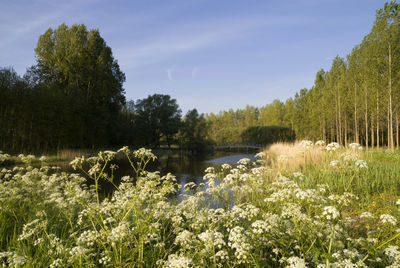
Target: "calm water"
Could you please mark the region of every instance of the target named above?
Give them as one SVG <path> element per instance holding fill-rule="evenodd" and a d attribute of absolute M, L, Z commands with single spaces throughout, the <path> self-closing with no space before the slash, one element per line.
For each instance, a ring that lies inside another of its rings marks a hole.
<path fill-rule="evenodd" d="M 227 153 L 219 152 L 209 155 L 205 155 L 201 156 L 197 155 L 190 155 L 182 153 L 169 153 L 164 152 L 160 153 L 156 153 L 157 159 L 154 163 L 150 162 L 147 170 L 152 171 L 159 171 L 162 176 L 169 172 L 176 176 L 179 184 L 183 185 L 189 182 L 194 182 L 198 184 L 204 181 L 203 180 L 204 170 L 208 167 L 212 166 L 217 167 L 222 164 L 227 163 L 231 165 L 236 165 L 237 161 L 243 158 L 249 158 L 254 161 L 254 154 Z M 134 177 L 134 173 L 128 161 L 122 160 L 116 162 L 119 168 L 115 171 L 114 176 L 116 183 L 123 176 L 129 175 Z M 69 166 L 68 162 L 59 163 L 59 165 L 63 171 L 71 172 L 76 172 Z M 109 185 L 103 185 L 103 189 L 107 192 L 113 189 L 107 189 Z"/>

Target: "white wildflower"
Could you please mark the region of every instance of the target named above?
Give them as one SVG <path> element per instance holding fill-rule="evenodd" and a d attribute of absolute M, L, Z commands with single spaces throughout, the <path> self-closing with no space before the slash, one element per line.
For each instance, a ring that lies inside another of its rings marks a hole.
<path fill-rule="evenodd" d="M 248 243 L 244 228 L 240 227 L 241 226 L 237 226 L 230 230 L 229 235 L 229 241 L 228 246 L 235 250 L 235 255 L 239 263 L 247 263 L 251 260 L 249 260 L 250 255 L 250 251 L 252 247 L 250 243 Z"/>
<path fill-rule="evenodd" d="M 194 235 L 192 232 L 185 230 L 184 230 L 178 234 L 175 239 L 175 244 L 182 246 L 184 248 L 191 248 L 195 239 Z"/>
<path fill-rule="evenodd" d="M 321 140 L 319 140 L 315 142 L 315 145 L 321 146 L 325 146 L 325 141 Z"/>
<path fill-rule="evenodd" d="M 367 165 L 366 161 L 362 160 L 357 160 L 355 163 L 356 167 L 363 168 L 368 168 Z"/>
<path fill-rule="evenodd" d="M 153 161 L 157 158 L 152 152 L 150 149 L 141 148 L 139 149 L 134 151 L 133 153 L 136 158 L 143 158 L 152 159 Z"/>
<path fill-rule="evenodd" d="M 118 150 L 117 153 L 121 152 L 125 154 L 129 154 L 130 152 L 130 150 L 128 146 L 124 146 Z"/>
<path fill-rule="evenodd" d="M 333 220 L 339 217 L 340 215 L 339 211 L 334 207 L 332 206 L 325 206 L 323 209 L 323 217 L 324 215 L 327 220 Z"/>
<path fill-rule="evenodd" d="M 368 212 L 363 212 L 362 214 L 361 212 L 360 218 L 370 219 L 374 219 L 374 215 L 373 217 L 372 213 Z"/>
<path fill-rule="evenodd" d="M 83 156 L 79 157 L 74 157 L 76 158 L 69 163 L 75 171 L 78 167 L 82 167 L 82 165 L 85 161 L 85 157 Z"/>
<path fill-rule="evenodd" d="M 312 141 L 308 140 L 302 140 L 299 144 L 300 146 L 306 149 L 309 149 L 314 145 Z"/>
<path fill-rule="evenodd" d="M 264 152 L 260 152 L 256 154 L 255 157 L 260 158 L 265 158 L 266 157 L 266 153 Z"/>
<path fill-rule="evenodd" d="M 189 257 L 181 255 L 171 254 L 168 257 L 167 263 L 166 261 L 163 266 L 163 267 L 170 268 L 182 268 L 193 267 L 193 260 Z"/>
<path fill-rule="evenodd" d="M 206 231 L 199 234 L 198 237 L 204 244 L 207 250 L 212 250 L 215 248 L 221 249 L 226 244 L 224 240 L 223 234 L 219 232 L 211 230 L 206 230 Z"/>
<path fill-rule="evenodd" d="M 388 246 L 384 251 L 385 255 L 393 262 L 399 262 L 400 260 L 400 253 L 398 249 L 400 247 L 396 246 L 395 246 L 391 245 L 393 246 Z"/>
<path fill-rule="evenodd" d="M 287 258 L 288 267 L 293 268 L 300 268 L 307 267 L 304 259 L 302 259 L 298 257 L 292 256 L 294 257 L 291 257 Z"/>
<path fill-rule="evenodd" d="M 338 143 L 334 142 L 331 143 L 330 143 L 326 146 L 326 150 L 329 151 L 335 151 L 339 149 L 340 147 Z"/>
<path fill-rule="evenodd" d="M 250 163 L 252 161 L 248 158 L 244 158 L 240 159 L 237 163 L 241 165 L 246 165 Z"/>
<path fill-rule="evenodd" d="M 222 170 L 230 170 L 232 167 L 228 164 L 224 163 L 226 164 L 222 164 L 221 166 Z"/>
<path fill-rule="evenodd" d="M 129 231 L 130 231 L 129 226 L 129 222 L 125 221 L 121 221 L 115 228 L 113 228 L 108 236 L 108 240 L 110 241 L 112 245 L 115 245 L 116 242 L 120 241 L 125 237 L 127 236 Z"/>
<path fill-rule="evenodd" d="M 390 224 L 394 226 L 398 223 L 397 222 L 396 217 L 395 219 L 392 215 L 386 214 L 382 214 L 380 217 L 380 219 L 381 223 L 386 224 L 386 223 Z"/>
<path fill-rule="evenodd" d="M 49 267 L 52 268 L 63 267 L 66 265 L 64 264 L 62 259 L 55 259 L 50 265 Z"/>
<path fill-rule="evenodd" d="M 350 145 L 349 143 L 349 148 L 352 149 L 358 149 L 360 146 L 360 144 L 356 143 L 351 143 Z"/>
<path fill-rule="evenodd" d="M 294 177 L 300 179 L 301 180 L 305 177 L 304 174 L 303 174 L 300 172 L 294 172 L 293 175 Z"/>
<path fill-rule="evenodd" d="M 229 257 L 228 253 L 224 250 L 222 250 L 218 251 L 215 255 L 218 259 L 219 258 L 220 261 L 223 262 L 229 259 Z"/>
<path fill-rule="evenodd" d="M 330 162 L 330 166 L 334 167 L 339 165 L 340 161 L 339 163 L 339 160 L 333 160 Z"/>
<path fill-rule="evenodd" d="M 206 173 L 210 173 L 214 174 L 215 172 L 215 171 L 214 167 L 207 167 L 204 172 Z"/>

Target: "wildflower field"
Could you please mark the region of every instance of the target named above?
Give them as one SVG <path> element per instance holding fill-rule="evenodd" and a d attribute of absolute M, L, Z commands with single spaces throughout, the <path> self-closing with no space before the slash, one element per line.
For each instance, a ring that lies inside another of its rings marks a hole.
<path fill-rule="evenodd" d="M 68 174 L 46 164 L 46 157 L 41 158 L 41 167 L 34 168 L 30 164 L 36 157 L 20 155 L 23 166 L 0 168 L 0 262 L 3 267 L 389 267 L 400 267 L 400 230 L 398 226 L 400 201 L 399 197 L 400 153 L 367 152 L 357 144 L 352 144 L 345 150 L 335 143 L 303 141 L 295 145 L 276 144 L 260 154 L 256 163 L 251 163 L 249 159 L 242 159 L 234 166 L 224 164 L 217 168 L 208 168 L 204 175 L 204 183 L 197 185 L 192 182 L 184 185 L 185 196 L 177 199 L 179 185 L 172 174 L 161 176 L 156 172 L 146 172 L 146 165 L 156 157 L 149 150 L 143 149 L 132 151 L 125 146 L 117 152 L 103 151 L 93 158 L 78 157 L 70 163 L 80 173 Z M 119 154 L 127 156 L 136 176 L 124 176 L 118 184 L 112 173 L 116 168 L 112 160 Z M 111 196 L 101 194 L 100 185 L 106 181 L 115 188 Z M 0 164 L 12 156 L 0 152 Z"/>

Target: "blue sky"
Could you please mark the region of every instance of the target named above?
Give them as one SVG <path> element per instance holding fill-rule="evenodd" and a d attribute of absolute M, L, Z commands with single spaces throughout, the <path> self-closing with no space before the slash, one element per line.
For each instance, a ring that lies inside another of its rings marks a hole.
<path fill-rule="evenodd" d="M 184 113 L 190 109 L 197 108 L 200 113 L 217 112 L 221 110 L 244 108 L 247 104 L 260 107 L 277 99 L 284 100 L 293 96 L 299 89 L 312 87 L 316 73 L 320 68 L 329 69 L 335 55 L 345 57 L 355 45 L 359 44 L 372 27 L 377 9 L 382 8 L 386 0 L 229 0 L 134 0 L 115 0 L 111 1 L 93 0 L 33 0 L 2 1 L 0 3 L 0 67 L 13 67 L 21 76 L 35 61 L 34 49 L 39 36 L 50 27 L 55 28 L 64 22 L 68 25 L 84 23 L 89 29 L 97 28 L 113 52 L 114 58 L 118 60 L 121 69 L 126 75 L 125 91 L 127 99 L 142 99 L 153 93 L 168 94 L 176 99 Z"/>

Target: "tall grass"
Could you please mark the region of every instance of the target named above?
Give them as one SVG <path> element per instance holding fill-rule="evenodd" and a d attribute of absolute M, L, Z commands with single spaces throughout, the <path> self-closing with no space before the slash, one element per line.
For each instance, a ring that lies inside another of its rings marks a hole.
<path fill-rule="evenodd" d="M 148 172 L 145 168 L 148 162 L 156 158 L 151 151 L 144 149 L 132 151 L 125 147 L 116 152 L 110 151 L 101 152 L 95 157 L 77 157 L 70 163 L 74 168 L 82 170 L 95 183 L 89 186 L 79 174 L 67 174 L 45 165 L 40 168 L 27 166 L 0 170 L 0 263 L 6 267 L 253 267 L 381 267 L 400 265 L 399 236 L 398 221 L 400 217 L 397 198 L 398 190 L 395 180 L 398 168 L 390 156 L 383 154 L 365 154 L 357 150 L 357 159 L 347 151 L 317 152 L 310 154 L 302 152 L 303 161 L 288 157 L 285 161 L 295 161 L 285 169 L 278 161 L 272 169 L 266 162 L 273 163 L 273 156 L 266 157 L 256 165 L 244 158 L 234 166 L 225 164 L 218 168 L 207 168 L 201 185 L 186 183 L 180 203 L 175 198 L 179 187 L 172 173 L 162 177 L 156 172 Z M 116 186 L 112 175 L 105 172 L 113 159 L 119 155 L 127 157 L 136 176 L 122 178 L 121 183 Z M 101 196 L 99 192 L 101 180 L 114 185 L 115 191 L 111 196 Z M 317 154 L 324 155 L 324 160 L 318 159 Z"/>
<path fill-rule="evenodd" d="M 360 194 L 361 199 L 369 199 L 373 196 L 379 195 L 382 193 L 394 195 L 398 194 L 400 190 L 400 186 L 399 182 L 400 176 L 400 152 L 392 153 L 388 151 L 369 151 L 368 153 L 363 150 L 355 149 L 343 148 L 333 151 L 326 151 L 326 148 L 322 146 L 313 146 L 307 149 L 298 144 L 274 144 L 266 151 L 270 164 L 276 171 L 289 176 L 294 172 L 298 171 L 305 174 L 299 184 L 305 187 L 313 187 L 318 184 L 322 183 L 328 185 L 331 192 L 340 193 L 348 192 Z M 366 168 L 357 167 L 355 163 L 358 159 L 366 162 Z"/>

